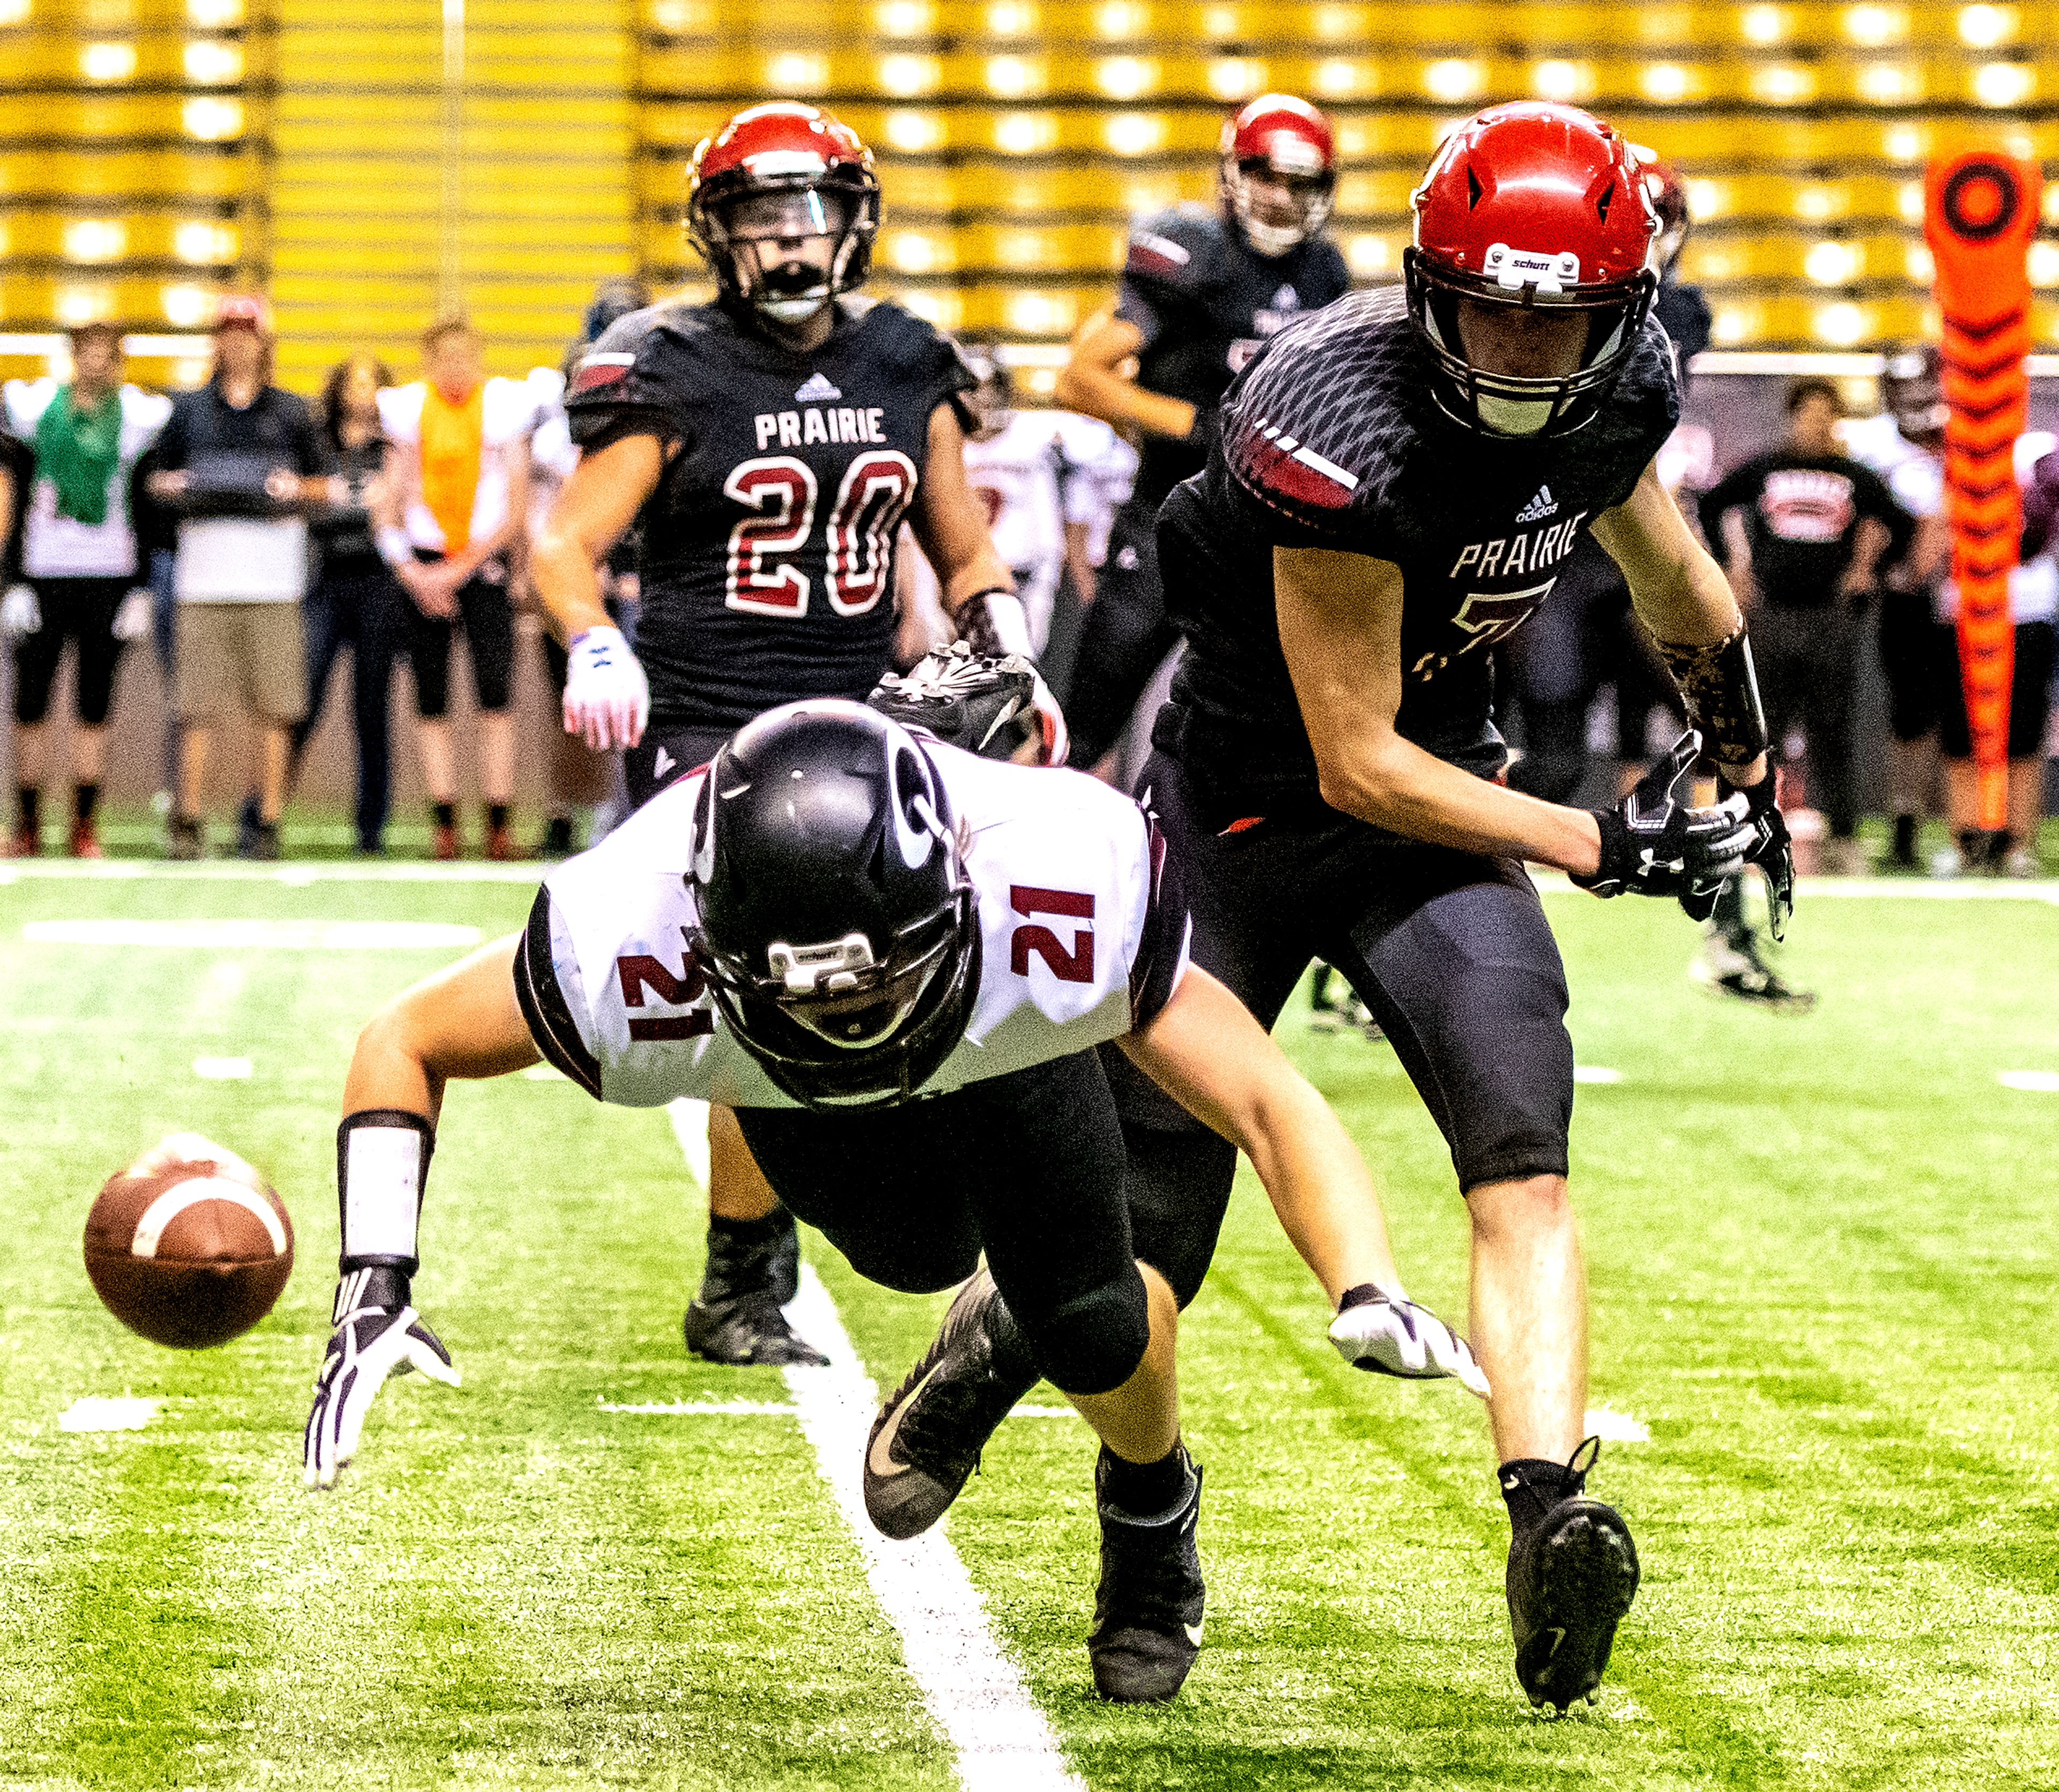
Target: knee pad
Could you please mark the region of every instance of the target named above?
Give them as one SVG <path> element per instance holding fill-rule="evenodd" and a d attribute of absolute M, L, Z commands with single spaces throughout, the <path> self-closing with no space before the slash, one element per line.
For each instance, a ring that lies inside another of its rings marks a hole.
<path fill-rule="evenodd" d="M 1067 1394 L 1093 1395 L 1111 1392 L 1128 1380 L 1142 1360 L 1149 1338 L 1149 1300 L 1141 1276 L 1132 1264 L 1114 1280 L 1046 1312 L 1033 1314 L 1010 1308 L 1041 1372 Z"/>

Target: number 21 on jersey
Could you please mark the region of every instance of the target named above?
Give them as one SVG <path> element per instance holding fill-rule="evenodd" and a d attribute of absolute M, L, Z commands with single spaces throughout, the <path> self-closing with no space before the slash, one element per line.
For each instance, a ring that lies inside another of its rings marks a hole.
<path fill-rule="evenodd" d="M 808 610 L 810 575 L 793 560 L 808 547 L 819 504 L 817 475 L 806 462 L 791 455 L 751 458 L 736 467 L 724 484 L 724 494 L 752 512 L 739 520 L 731 532 L 727 550 L 726 603 L 735 610 L 796 619 Z M 826 595 L 834 612 L 854 616 L 871 611 L 889 591 L 895 532 L 919 477 L 913 461 L 899 450 L 883 449 L 857 456 L 848 466 L 825 525 Z"/>

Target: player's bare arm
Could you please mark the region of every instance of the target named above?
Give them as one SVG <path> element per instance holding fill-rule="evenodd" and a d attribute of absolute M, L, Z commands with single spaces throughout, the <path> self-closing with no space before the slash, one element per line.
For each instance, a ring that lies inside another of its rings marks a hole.
<path fill-rule="evenodd" d="M 1579 874 L 1592 873 L 1599 864 L 1600 836 L 1595 817 L 1491 784 L 1440 759 L 1404 738 L 1395 728 L 1403 691 L 1401 635 L 1404 579 L 1398 567 L 1368 556 L 1324 549 L 1276 548 L 1272 552 L 1280 639 L 1319 768 L 1322 798 L 1332 806 L 1400 834 L 1471 851 L 1524 858 Z"/>
<path fill-rule="evenodd" d="M 567 643 L 586 629 L 614 626 L 603 602 L 598 567 L 656 488 L 665 464 L 664 446 L 655 434 L 631 434 L 623 436 L 579 461 L 529 547 L 532 575 L 548 624 L 561 643 Z"/>
<path fill-rule="evenodd" d="M 1105 308 L 1088 318 L 1072 339 L 1068 363 L 1059 372 L 1054 395 L 1061 405 L 1121 428 L 1126 426 L 1174 439 L 1184 439 L 1193 432 L 1197 408 L 1187 400 L 1145 389 L 1122 369 L 1140 351 L 1144 339 L 1137 325 Z"/>
<path fill-rule="evenodd" d="M 1013 593 L 1014 576 L 994 547 L 983 508 L 970 484 L 964 464 L 964 432 L 954 407 L 946 403 L 932 412 L 928 431 L 928 456 L 924 476 L 909 512 L 909 523 L 938 577 L 944 610 L 958 624 L 968 599 L 992 590 Z"/>
<path fill-rule="evenodd" d="M 512 965 L 520 936 L 511 935 L 483 946 L 466 958 L 413 986 L 383 1009 L 360 1033 L 344 1087 L 344 1113 L 382 1109 L 418 1115 L 432 1125 L 438 1120 L 448 1081 L 493 1077 L 528 1067 L 540 1059 L 516 998 Z"/>
<path fill-rule="evenodd" d="M 1390 1373 L 1450 1373 L 1484 1398 L 1487 1384 L 1465 1343 L 1433 1315 L 1409 1302 L 1392 1252 L 1378 1193 L 1364 1161 L 1324 1098 L 1299 1073 L 1237 997 L 1208 972 L 1190 965 L 1170 1001 L 1144 1026 L 1117 1041 L 1134 1063 L 1196 1117 L 1245 1153 L 1265 1188 L 1283 1229 L 1340 1313 L 1330 1335 L 1348 1360 Z M 1399 1325 L 1372 1308 L 1383 1304 L 1412 1322 Z"/>

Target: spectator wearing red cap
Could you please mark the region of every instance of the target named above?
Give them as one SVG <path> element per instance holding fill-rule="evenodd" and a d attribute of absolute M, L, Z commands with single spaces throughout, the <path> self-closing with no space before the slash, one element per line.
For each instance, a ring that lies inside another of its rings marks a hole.
<path fill-rule="evenodd" d="M 240 845 L 245 856 L 276 858 L 293 727 L 305 711 L 306 679 L 301 603 L 309 578 L 307 511 L 330 498 L 327 451 L 304 400 L 269 383 L 269 313 L 261 297 L 234 294 L 222 300 L 214 326 L 215 372 L 205 387 L 177 397 L 159 444 L 149 492 L 179 514 L 176 560 L 176 711 L 183 729 L 169 850 L 173 858 L 198 858 L 205 846 L 201 807 L 205 776 L 217 726 L 232 703 L 256 715 L 263 733 L 257 822 Z"/>

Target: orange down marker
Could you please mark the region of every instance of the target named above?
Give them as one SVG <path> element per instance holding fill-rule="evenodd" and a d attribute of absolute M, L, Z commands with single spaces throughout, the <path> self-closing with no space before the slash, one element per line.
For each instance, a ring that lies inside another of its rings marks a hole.
<path fill-rule="evenodd" d="M 2023 512 L 2013 468 L 2013 446 L 2026 423 L 2029 384 L 2025 358 L 2031 346 L 2031 291 L 2027 268 L 2027 248 L 2037 228 L 2041 179 L 2038 164 L 1976 150 L 1930 165 L 1926 183 L 1926 235 L 1936 264 L 1938 297 L 1943 319 L 1943 386 L 1949 408 L 1945 462 L 1948 512 L 1953 533 L 1952 574 L 1959 595 L 1957 638 L 1974 760 L 1979 773 L 1980 825 L 1993 830 L 2006 825 L 2007 735 L 2014 646 L 2008 583 L 2017 561 Z"/>

